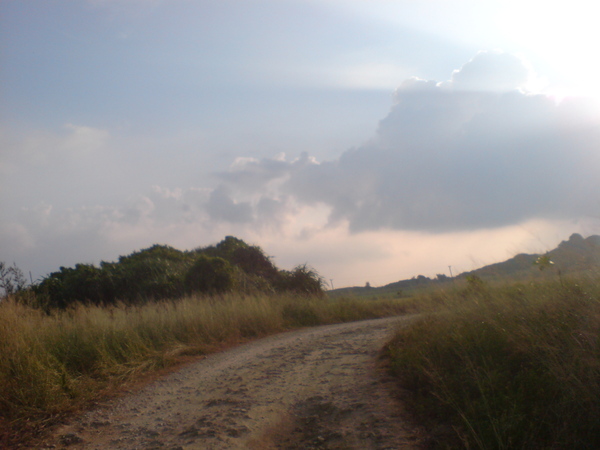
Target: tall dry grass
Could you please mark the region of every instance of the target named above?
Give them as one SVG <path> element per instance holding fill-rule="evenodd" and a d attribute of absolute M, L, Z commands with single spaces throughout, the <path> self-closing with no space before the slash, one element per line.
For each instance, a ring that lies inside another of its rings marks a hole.
<path fill-rule="evenodd" d="M 407 393 L 407 400 L 418 419 L 429 424 L 432 434 L 432 443 L 438 448 L 518 449 L 585 449 L 600 448 L 600 286 L 597 280 L 557 281 L 491 287 L 484 284 L 475 284 L 429 295 L 421 300 L 436 309 L 408 328 L 400 330 L 388 347 L 393 370 Z"/>
<path fill-rule="evenodd" d="M 56 311 L 48 314 L 10 300 L 0 303 L 0 442 L 8 442 L 15 439 L 14 433 L 32 433 L 63 415 L 83 407 L 112 389 L 145 374 L 177 363 L 185 356 L 201 355 L 234 343 L 298 327 L 387 316 L 403 313 L 405 308 L 401 301 L 346 299 L 332 300 L 294 296 L 241 296 L 229 295 L 215 298 L 190 297 L 171 302 L 151 303 L 136 307 L 123 306 L 107 308 L 80 305 L 65 311 Z"/>

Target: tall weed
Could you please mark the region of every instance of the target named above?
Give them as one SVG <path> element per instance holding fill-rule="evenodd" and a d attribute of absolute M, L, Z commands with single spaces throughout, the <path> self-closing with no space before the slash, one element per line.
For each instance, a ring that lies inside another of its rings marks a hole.
<path fill-rule="evenodd" d="M 565 281 L 541 284 L 521 284 L 491 287 L 486 285 L 468 286 L 437 295 L 438 309 L 406 329 L 400 330 L 388 347 L 393 371 L 408 393 L 412 409 L 420 419 L 430 422 L 432 428 L 447 432 L 432 438 L 440 449 L 459 445 L 468 448 L 495 449 L 567 449 L 600 448 L 600 290 L 597 284 L 589 281 Z"/>
<path fill-rule="evenodd" d="M 218 297 L 189 297 L 170 302 L 150 303 L 140 306 L 119 305 L 110 307 L 76 305 L 63 311 L 57 310 L 49 314 L 9 299 L 0 303 L 0 442 L 8 442 L 29 426 L 34 430 L 56 417 L 83 407 L 102 396 L 107 390 L 137 378 L 142 374 L 177 363 L 185 356 L 201 355 L 227 345 L 297 327 L 378 317 L 403 313 L 402 301 L 352 300 L 333 300 L 295 295 L 261 296 L 222 295 Z"/>

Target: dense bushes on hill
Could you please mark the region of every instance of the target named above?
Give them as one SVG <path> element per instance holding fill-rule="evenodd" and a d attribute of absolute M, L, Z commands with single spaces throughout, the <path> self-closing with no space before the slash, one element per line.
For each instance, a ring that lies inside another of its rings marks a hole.
<path fill-rule="evenodd" d="M 166 245 L 156 245 L 119 258 L 118 262 L 102 262 L 99 267 L 89 264 L 78 264 L 73 268 L 61 267 L 59 271 L 50 274 L 32 289 L 44 306 L 64 308 L 76 302 L 84 302 L 100 305 L 114 304 L 118 302 L 135 303 L 152 299 L 174 298 L 189 294 L 209 294 L 229 292 L 293 292 L 320 296 L 323 292 L 323 281 L 317 272 L 305 265 L 300 265 L 291 271 L 279 270 L 259 246 L 252 246 L 237 238 L 229 236 L 216 245 L 189 251 L 181 251 Z"/>
<path fill-rule="evenodd" d="M 196 260 L 192 267 L 188 271 L 185 278 L 185 286 L 187 291 L 191 293 L 196 292 L 202 292 L 219 293 L 231 290 L 234 285 L 234 271 L 232 265 L 226 260 L 220 257 L 213 257 L 201 254 Z"/>

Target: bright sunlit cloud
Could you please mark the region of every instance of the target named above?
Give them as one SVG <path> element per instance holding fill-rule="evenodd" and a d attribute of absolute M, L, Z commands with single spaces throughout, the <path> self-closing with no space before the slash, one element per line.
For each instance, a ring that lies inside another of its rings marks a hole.
<path fill-rule="evenodd" d="M 406 26 L 468 45 L 473 45 L 488 49 L 502 49 L 521 54 L 526 60 L 532 60 L 546 75 L 538 82 L 535 88 L 546 87 L 549 94 L 560 96 L 587 96 L 600 100 L 600 61 L 595 57 L 600 36 L 595 5 L 586 0 L 563 1 L 521 0 L 493 1 L 460 0 L 451 2 L 445 0 L 403 1 L 321 0 L 341 9 L 370 17 L 383 23 L 393 23 L 399 26 Z"/>
<path fill-rule="evenodd" d="M 594 5 L 587 1 L 578 0 L 566 2 L 549 2 L 538 0 L 520 1 L 510 0 L 503 3 L 503 8 L 498 10 L 497 24 L 504 36 L 515 46 L 520 46 L 528 53 L 536 56 L 539 61 L 548 65 L 559 78 L 550 90 L 554 89 L 560 95 L 590 96 L 600 101 L 600 86 L 597 79 L 600 74 L 600 61 L 594 56 L 597 52 L 597 44 L 600 40 L 600 27 L 598 27 L 596 9 Z"/>

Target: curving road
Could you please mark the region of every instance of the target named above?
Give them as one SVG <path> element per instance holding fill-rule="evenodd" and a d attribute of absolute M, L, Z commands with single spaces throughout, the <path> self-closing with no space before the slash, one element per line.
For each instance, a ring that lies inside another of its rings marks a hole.
<path fill-rule="evenodd" d="M 58 430 L 48 447 L 76 449 L 277 449 L 404 449 L 419 448 L 419 435 L 402 420 L 401 406 L 391 394 L 395 383 L 377 365 L 378 352 L 397 326 L 408 323 L 409 318 L 396 317 L 304 329 L 267 337 L 203 359 L 148 385 L 139 391 L 86 414 Z"/>

